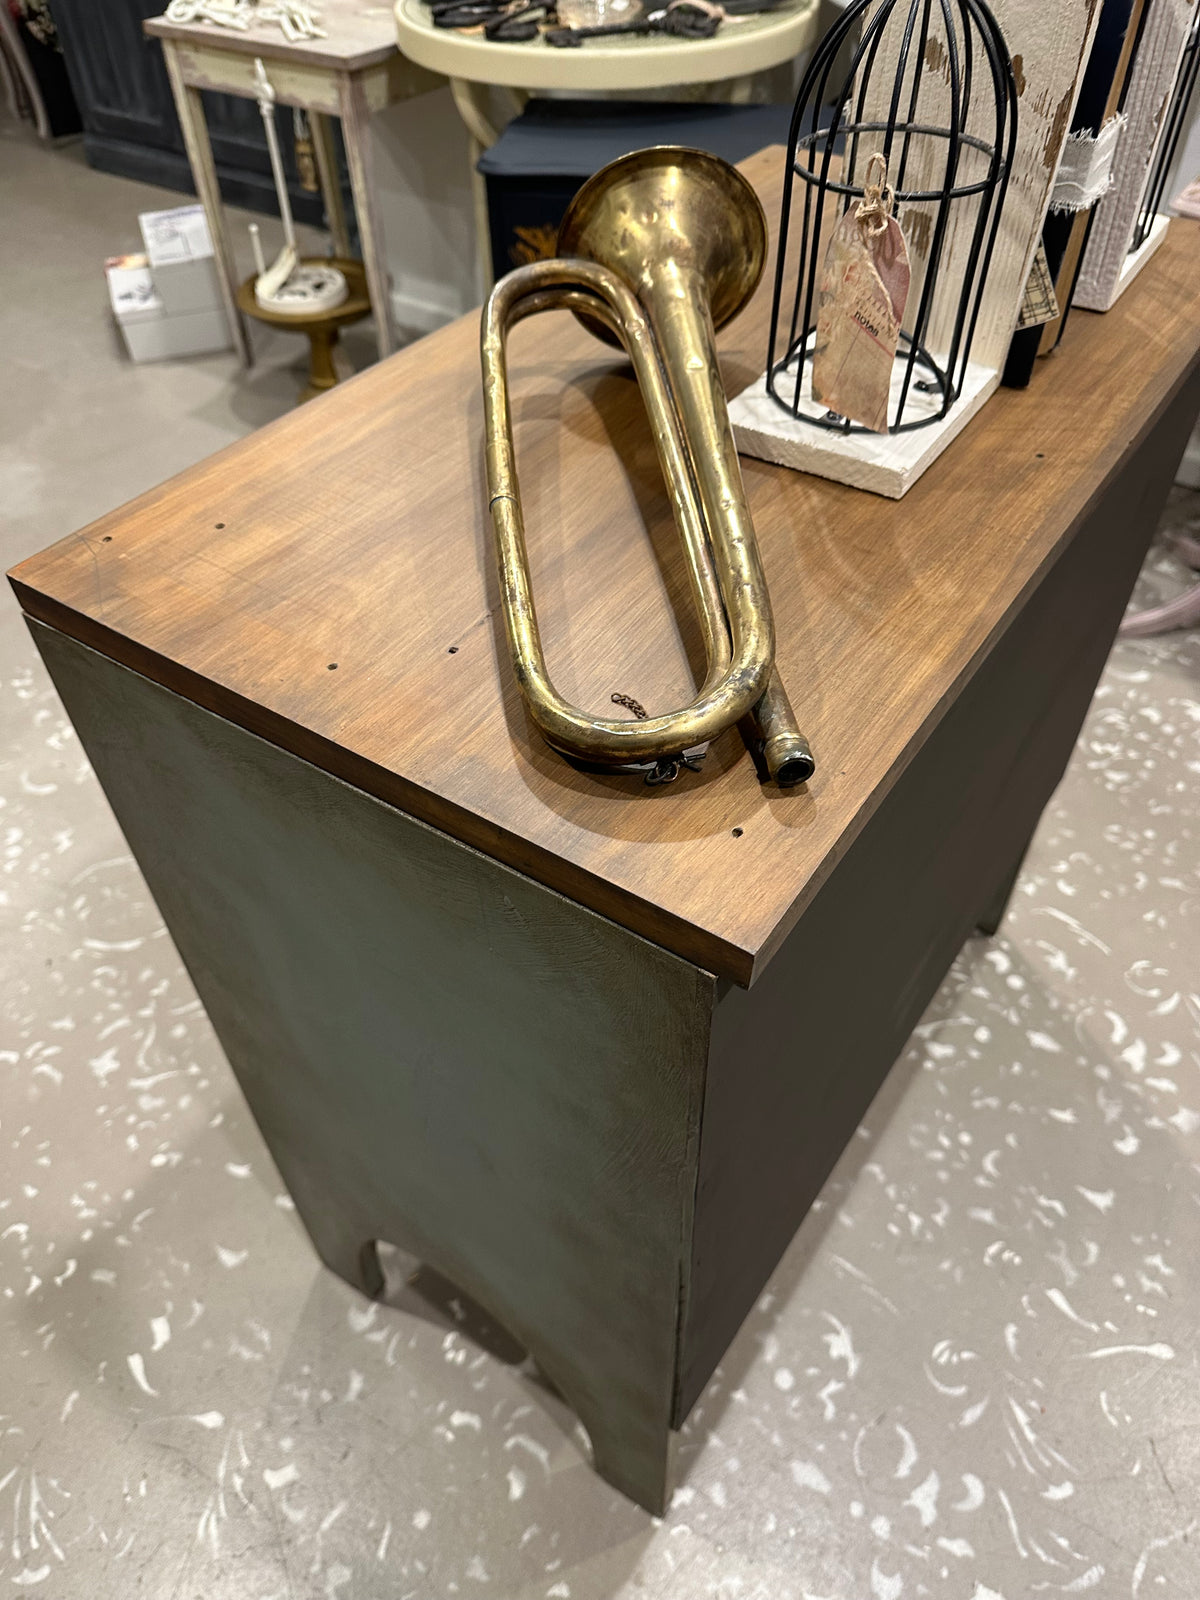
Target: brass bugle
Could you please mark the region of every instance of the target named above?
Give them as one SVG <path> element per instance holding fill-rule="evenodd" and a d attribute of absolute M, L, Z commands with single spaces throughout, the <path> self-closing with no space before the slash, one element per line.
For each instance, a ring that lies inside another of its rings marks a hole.
<path fill-rule="evenodd" d="M 481 341 L 488 490 L 506 629 L 515 675 L 535 726 L 553 748 L 580 763 L 615 770 L 650 770 L 661 778 L 677 772 L 681 758 L 738 722 L 775 782 L 786 788 L 811 778 L 815 764 L 775 667 L 773 618 L 717 364 L 714 332 L 741 311 L 759 282 L 766 257 L 766 225 L 759 199 L 735 168 L 708 153 L 680 147 L 660 147 L 634 152 L 601 169 L 579 190 L 560 227 L 557 258 L 521 266 L 497 283 L 484 310 Z M 693 703 L 678 710 L 633 721 L 589 716 L 559 695 L 547 672 L 531 588 L 513 443 L 506 365 L 507 330 L 526 315 L 565 306 L 608 342 L 623 346 L 639 381 L 684 550 L 706 650 L 707 673 Z"/>

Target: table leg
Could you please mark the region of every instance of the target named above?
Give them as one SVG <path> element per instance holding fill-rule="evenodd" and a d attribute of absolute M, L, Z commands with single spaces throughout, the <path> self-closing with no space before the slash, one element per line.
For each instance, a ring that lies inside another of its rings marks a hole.
<path fill-rule="evenodd" d="M 5 57 L 10 70 L 8 78 L 9 102 L 14 120 L 20 120 L 15 95 L 15 83 L 19 82 L 32 110 L 38 138 L 48 141 L 53 137 L 38 80 L 31 67 L 12 16 L 6 6 L 0 5 L 0 56 Z"/>
<path fill-rule="evenodd" d="M 334 255 L 347 258 L 351 254 L 349 237 L 339 177 L 336 151 L 329 116 L 311 110 L 308 115 L 325 209 L 334 247 Z"/>
<path fill-rule="evenodd" d="M 481 297 L 486 297 L 494 280 L 494 273 L 490 242 L 490 221 L 485 177 L 478 171 L 478 162 L 484 151 L 496 143 L 501 131 L 493 122 L 483 101 L 489 86 L 471 81 L 451 78 L 450 87 L 456 107 L 469 135 L 469 156 L 476 236 L 478 285 Z M 526 91 L 510 90 L 514 106 L 513 115 L 518 115 L 529 97 Z"/>
<path fill-rule="evenodd" d="M 373 155 L 370 142 L 369 111 L 362 82 L 358 74 L 346 73 L 339 77 L 340 113 L 368 292 L 374 312 L 379 355 L 382 360 L 392 353 L 397 344 L 393 321 L 389 281 L 382 223 L 373 178 Z"/>
<path fill-rule="evenodd" d="M 245 326 L 236 304 L 237 273 L 225 222 L 223 206 L 200 91 L 185 84 L 174 41 L 163 39 L 163 52 L 197 194 L 204 208 L 217 266 L 221 296 L 234 347 L 243 366 L 252 366 L 253 357 Z"/>

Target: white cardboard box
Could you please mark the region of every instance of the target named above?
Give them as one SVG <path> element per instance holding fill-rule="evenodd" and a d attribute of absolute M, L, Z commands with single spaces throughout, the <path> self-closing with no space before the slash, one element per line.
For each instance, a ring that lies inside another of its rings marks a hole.
<path fill-rule="evenodd" d="M 161 302 L 155 291 L 147 257 L 143 254 L 128 254 L 110 258 L 105 263 L 106 278 L 113 312 L 119 323 L 133 323 L 161 314 Z"/>
<path fill-rule="evenodd" d="M 166 315 L 172 317 L 191 313 L 221 309 L 220 290 L 212 245 L 203 208 L 198 203 L 168 210 L 140 214 L 138 219 L 155 288 L 162 302 Z"/>
<path fill-rule="evenodd" d="M 139 214 L 138 220 L 150 266 L 154 269 L 171 264 L 185 263 L 212 256 L 212 245 L 203 208 L 198 203 L 166 210 Z"/>
<path fill-rule="evenodd" d="M 110 258 L 105 269 L 112 309 L 132 359 L 138 363 L 214 352 L 229 348 L 231 337 L 220 305 L 172 314 L 165 307 L 146 254 Z"/>

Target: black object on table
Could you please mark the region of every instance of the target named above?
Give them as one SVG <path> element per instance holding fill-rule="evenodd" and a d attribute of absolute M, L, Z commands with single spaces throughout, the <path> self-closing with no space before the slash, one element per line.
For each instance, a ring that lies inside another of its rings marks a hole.
<path fill-rule="evenodd" d="M 1004 386 L 1023 389 L 1031 382 L 1038 354 L 1048 354 L 1062 339 L 1096 209 L 1094 204 L 1084 213 L 1051 209 L 1044 222 L 1042 242 L 1061 313 L 1049 327 L 1043 324 L 1017 329 L 1013 336 L 1003 375 Z M 1146 9 L 1145 0 L 1104 0 L 1099 25 L 1082 82 L 1071 127 L 1071 134 L 1099 133 L 1109 116 L 1122 110 Z"/>
<path fill-rule="evenodd" d="M 659 144 L 679 144 L 702 149 L 736 164 L 764 146 L 788 141 L 790 104 L 751 106 L 533 99 L 477 164 L 486 180 L 493 270 L 496 278 L 527 261 L 553 255 L 559 223 L 576 191 L 595 171 L 631 150 Z"/>

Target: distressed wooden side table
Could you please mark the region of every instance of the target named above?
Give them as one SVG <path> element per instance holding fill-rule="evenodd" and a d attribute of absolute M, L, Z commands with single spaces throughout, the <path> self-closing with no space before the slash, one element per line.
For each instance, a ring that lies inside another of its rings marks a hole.
<path fill-rule="evenodd" d="M 298 317 L 281 314 L 259 304 L 255 292 L 257 274 L 247 278 L 238 288 L 236 298 L 240 310 L 246 315 L 267 324 L 307 336 L 310 348 L 307 381 L 299 396 L 302 403 L 335 386 L 339 380 L 334 360 L 334 352 L 340 329 L 369 316 L 371 311 L 363 267 L 358 261 L 343 257 L 335 257 L 328 263 L 341 270 L 347 280 L 347 298 L 337 306 L 313 314 Z M 304 265 L 319 265 L 316 258 L 306 258 Z"/>
<path fill-rule="evenodd" d="M 734 731 L 715 744 L 702 771 L 661 790 L 578 772 L 549 752 L 525 721 L 501 635 L 482 475 L 476 317 L 465 318 L 29 560 L 11 575 L 34 634 L 322 1260 L 368 1294 L 381 1286 L 373 1241 L 392 1240 L 459 1284 L 526 1345 L 587 1426 L 598 1471 L 653 1511 L 669 1494 L 671 1442 L 968 933 L 995 926 L 1027 841 L 1065 766 L 1200 402 L 1198 227 L 1176 221 L 1163 248 L 1112 314 L 1073 318 L 1069 340 L 1028 392 L 1002 392 L 901 503 L 749 460 L 744 469 L 776 613 L 781 670 L 820 762 L 806 792 L 762 788 Z M 688 692 L 701 647 L 641 401 L 620 364 L 565 317 L 513 334 L 517 437 L 541 626 L 554 678 L 578 704 L 604 704 L 615 689 L 657 706 Z M 761 371 L 769 288 L 720 341 L 726 384 L 734 391 Z M 774 215 L 783 163 L 778 149 L 745 164 Z"/>
<path fill-rule="evenodd" d="M 754 76 L 792 62 L 819 42 L 826 23 L 820 0 L 791 0 L 767 12 L 726 19 L 712 39 L 683 41 L 665 34 L 591 40 L 578 49 L 554 48 L 540 37 L 524 42 L 492 42 L 479 33 L 435 27 L 424 0 L 394 0 L 395 28 L 401 50 L 411 61 L 448 77 L 452 95 L 470 140 L 470 173 L 474 203 L 479 287 L 484 293 L 492 280 L 487 187 L 478 165 L 481 154 L 495 144 L 503 128 L 495 122 L 497 108 L 507 100 L 509 118 L 518 113 L 533 92 L 576 95 L 627 95 L 658 91 L 666 96 L 703 87 L 705 98 L 743 103 L 750 98 Z M 790 88 L 779 97 L 791 99 Z"/>
<path fill-rule="evenodd" d="M 363 6 L 359 0 L 324 0 L 319 12 L 327 37 L 290 43 L 276 24 L 261 24 L 244 31 L 197 22 L 177 22 L 164 15 L 145 20 L 144 32 L 160 40 L 197 193 L 205 209 L 234 346 L 244 364 L 250 364 L 250 349 L 236 297 L 238 284 L 200 92 L 208 89 L 255 99 L 254 58 L 262 57 L 279 104 L 308 111 L 320 183 L 336 256 L 348 257 L 350 248 L 329 117 L 340 117 L 361 248 L 381 359 L 396 348 L 382 220 L 375 190 L 368 122 L 370 114 L 391 103 L 440 87 L 443 78 L 405 59 L 397 50 L 390 12 L 385 6 Z"/>

